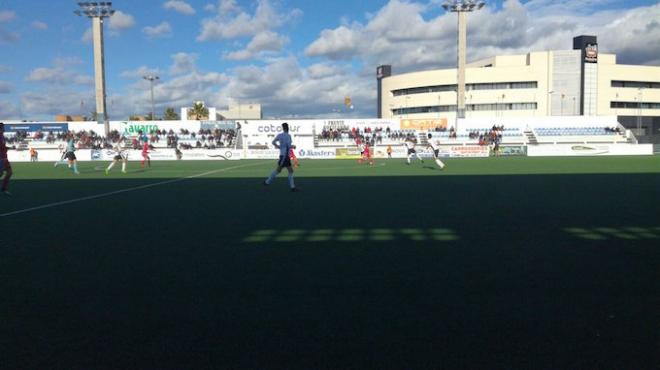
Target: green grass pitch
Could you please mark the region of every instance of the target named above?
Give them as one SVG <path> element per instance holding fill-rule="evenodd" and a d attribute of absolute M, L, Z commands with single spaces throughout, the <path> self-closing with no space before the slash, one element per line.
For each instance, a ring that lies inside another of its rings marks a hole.
<path fill-rule="evenodd" d="M 285 172 L 269 187 L 261 185 L 276 161 L 186 162 L 156 162 L 146 171 L 130 161 L 127 174 L 104 174 L 105 162 L 81 163 L 79 177 L 51 163 L 13 163 L 12 197 L 0 197 L 0 369 L 104 369 L 301 368 L 306 369 L 369 368 L 646 369 L 657 367 L 660 331 L 660 157 L 648 157 L 447 159 L 447 168 L 441 172 L 431 160 L 406 166 L 403 160 L 377 160 L 373 168 L 350 161 L 302 161 L 295 179 L 301 192 L 288 192 Z"/>

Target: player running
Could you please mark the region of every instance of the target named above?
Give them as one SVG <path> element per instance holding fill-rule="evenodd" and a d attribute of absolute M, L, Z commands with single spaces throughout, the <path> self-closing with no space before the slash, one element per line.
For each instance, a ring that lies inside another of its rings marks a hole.
<path fill-rule="evenodd" d="M 7 149 L 5 140 L 4 135 L 4 123 L 0 122 L 0 177 L 4 172 L 4 177 L 2 182 L 2 186 L 0 190 L 3 194 L 7 195 L 11 195 L 8 190 L 9 181 L 13 173 L 11 165 L 8 159 Z"/>
<path fill-rule="evenodd" d="M 149 145 L 147 140 L 146 139 L 143 143 L 142 156 L 143 160 L 141 162 L 141 167 L 144 168 L 145 160 L 147 163 L 148 167 L 151 167 L 151 163 L 149 155 Z"/>
<path fill-rule="evenodd" d="M 291 161 L 289 155 L 291 149 L 295 149 L 295 145 L 292 145 L 292 140 L 289 134 L 289 128 L 288 123 L 282 123 L 283 132 L 276 136 L 272 143 L 274 147 L 280 150 L 280 154 L 276 169 L 271 174 L 263 183 L 265 185 L 270 185 L 277 175 L 281 172 L 282 168 L 286 168 L 288 172 L 288 180 L 291 191 L 294 192 L 298 191 L 294 184 L 293 169 L 291 165 Z"/>
<path fill-rule="evenodd" d="M 126 168 L 128 155 L 127 154 L 123 144 L 123 137 L 120 137 L 113 148 L 116 154 L 113 159 L 113 160 L 105 171 L 105 173 L 107 176 L 117 162 L 122 161 L 122 173 L 126 173 Z"/>
<path fill-rule="evenodd" d="M 57 161 L 54 163 L 54 167 L 56 167 L 60 164 L 66 164 L 67 160 L 66 159 L 66 152 L 65 147 L 61 144 L 59 144 L 58 147 L 59 152 L 61 153 L 61 157 L 59 161 Z"/>
<path fill-rule="evenodd" d="M 411 160 L 414 156 L 415 157 L 421 161 L 423 164 L 423 159 L 418 155 L 415 148 L 417 143 L 416 142 L 415 138 L 408 136 L 405 141 L 405 144 L 407 148 L 408 155 L 407 160 L 407 164 L 409 165 L 411 164 Z"/>
<path fill-rule="evenodd" d="M 68 161 L 69 166 L 76 175 L 80 174 L 77 167 L 77 159 L 75 155 L 75 142 L 74 137 L 72 133 L 68 133 L 68 139 L 66 149 L 66 157 Z"/>
<path fill-rule="evenodd" d="M 365 141 L 361 146 L 361 157 L 358 161 L 358 164 L 362 164 L 363 162 L 367 162 L 371 165 L 373 166 L 374 162 L 371 156 L 371 152 L 370 147 L 368 141 Z"/>
<path fill-rule="evenodd" d="M 433 154 L 434 159 L 436 163 L 440 168 L 440 169 L 444 169 L 445 165 L 439 158 L 439 144 L 438 140 L 432 140 L 433 136 L 431 133 L 428 133 L 428 142 L 427 147 L 431 149 Z"/>

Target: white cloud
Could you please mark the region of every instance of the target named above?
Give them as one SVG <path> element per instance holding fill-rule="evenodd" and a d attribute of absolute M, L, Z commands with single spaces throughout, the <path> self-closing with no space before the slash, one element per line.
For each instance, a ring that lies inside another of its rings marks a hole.
<path fill-rule="evenodd" d="M 7 31 L 3 29 L 0 29 L 0 44 L 6 44 L 13 43 L 19 40 L 20 38 L 20 34 L 16 32 L 11 31 Z"/>
<path fill-rule="evenodd" d="M 63 86 L 66 85 L 94 85 L 94 79 L 90 76 L 80 74 L 76 72 L 67 70 L 61 66 L 57 66 L 53 68 L 40 67 L 40 68 L 33 69 L 27 77 L 26 80 L 30 82 L 42 82 L 47 84 Z"/>
<path fill-rule="evenodd" d="M 216 8 L 214 4 L 210 4 L 210 3 L 205 5 L 204 10 L 208 12 L 215 12 Z"/>
<path fill-rule="evenodd" d="M 282 13 L 275 9 L 269 0 L 258 0 L 257 6 L 253 15 L 247 13 L 238 6 L 234 0 L 221 0 L 215 18 L 208 18 L 203 20 L 200 34 L 196 37 L 198 41 L 205 41 L 231 39 L 245 37 L 252 37 L 262 32 L 278 28 L 290 21 L 294 20 L 302 15 L 302 11 L 298 9 L 294 9 L 286 13 Z"/>
<path fill-rule="evenodd" d="M 120 77 L 124 78 L 133 79 L 141 79 L 147 75 L 161 75 L 160 69 L 156 68 L 150 68 L 146 66 L 141 66 L 134 70 L 130 70 L 124 71 L 120 73 Z"/>
<path fill-rule="evenodd" d="M 8 94 L 12 92 L 13 92 L 14 88 L 13 84 L 10 83 L 6 81 L 0 81 L 0 94 Z"/>
<path fill-rule="evenodd" d="M 289 40 L 288 38 L 271 31 L 264 31 L 254 36 L 245 49 L 239 51 L 231 52 L 225 55 L 225 59 L 232 60 L 245 60 L 253 58 L 257 56 L 262 56 L 268 53 L 277 52 L 281 51 L 283 47 Z"/>
<path fill-rule="evenodd" d="M 182 52 L 172 55 L 173 63 L 168 72 L 172 75 L 179 75 L 194 72 L 196 69 L 196 61 L 198 58 L 198 54 L 191 54 Z"/>
<path fill-rule="evenodd" d="M 109 18 L 109 29 L 113 31 L 118 31 L 127 29 L 132 28 L 135 24 L 135 20 L 133 16 L 122 12 L 123 11 L 116 11 L 114 15 Z"/>
<path fill-rule="evenodd" d="M 0 73 L 3 73 L 10 72 L 14 69 L 10 66 L 6 65 L 0 65 Z"/>
<path fill-rule="evenodd" d="M 163 6 L 166 9 L 171 9 L 181 14 L 188 15 L 193 15 L 196 13 L 192 6 L 184 1 L 178 0 L 171 0 L 164 3 Z"/>
<path fill-rule="evenodd" d="M 14 11 L 0 11 L 0 23 L 13 21 L 15 19 L 16 15 Z"/>
<path fill-rule="evenodd" d="M 38 21 L 33 21 L 31 25 L 32 27 L 33 28 L 39 30 L 47 30 L 49 25 L 44 22 Z"/>
<path fill-rule="evenodd" d="M 0 120 L 20 119 L 19 115 L 19 111 L 14 103 L 7 101 L 0 100 Z"/>
<path fill-rule="evenodd" d="M 168 22 L 165 21 L 154 27 L 148 26 L 143 28 L 143 33 L 149 38 L 157 38 L 172 37 L 172 28 Z"/>

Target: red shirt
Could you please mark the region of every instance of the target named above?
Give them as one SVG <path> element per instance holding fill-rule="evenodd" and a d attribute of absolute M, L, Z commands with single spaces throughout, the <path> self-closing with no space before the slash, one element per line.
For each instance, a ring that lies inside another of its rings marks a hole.
<path fill-rule="evenodd" d="M 143 146 L 142 154 L 143 153 L 145 154 L 148 153 L 149 149 L 148 143 L 145 142 Z"/>

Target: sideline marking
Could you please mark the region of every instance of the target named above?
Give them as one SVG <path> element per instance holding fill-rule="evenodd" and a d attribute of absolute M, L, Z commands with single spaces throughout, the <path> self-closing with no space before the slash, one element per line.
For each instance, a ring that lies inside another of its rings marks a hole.
<path fill-rule="evenodd" d="M 6 217 L 54 207 L 90 200 L 97 199 L 110 196 L 158 186 L 168 184 L 180 182 L 217 173 L 225 172 L 234 169 L 256 166 L 266 164 L 265 162 L 263 163 L 254 163 L 246 165 L 230 167 L 206 172 L 199 174 L 153 183 L 133 187 L 104 193 L 100 194 L 83 197 L 70 200 L 62 201 L 11 212 L 0 214 L 0 217 Z"/>

